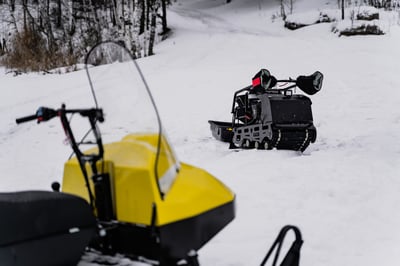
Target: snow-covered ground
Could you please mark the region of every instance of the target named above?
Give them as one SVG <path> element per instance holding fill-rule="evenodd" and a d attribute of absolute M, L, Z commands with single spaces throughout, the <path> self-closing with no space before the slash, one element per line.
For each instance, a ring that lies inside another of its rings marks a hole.
<path fill-rule="evenodd" d="M 234 0 L 227 6 L 223 0 L 179 0 L 169 9 L 169 24 L 173 31 L 173 35 L 155 48 L 156 55 L 139 61 L 148 80 L 170 138 L 180 159 L 205 169 L 226 183 L 237 195 L 237 218 L 199 252 L 201 265 L 227 265 L 236 266 L 258 265 L 282 226 L 288 224 L 297 225 L 302 230 L 305 241 L 300 265 L 349 266 L 396 265 L 400 260 L 400 232 L 396 229 L 400 223 L 400 137 L 400 81 L 398 77 L 400 66 L 400 28 L 394 19 L 385 36 L 339 37 L 330 32 L 331 24 L 321 24 L 292 31 L 284 29 L 280 20 L 271 21 L 279 9 L 276 2 L 264 0 Z M 14 118 L 33 113 L 38 106 L 46 105 L 55 107 L 89 85 L 83 71 L 61 75 L 48 75 L 32 74 L 14 77 L 0 69 L 0 148 L 1 191 L 29 189 L 47 189 L 52 181 L 61 179 L 63 164 L 71 150 L 63 144 L 63 133 L 57 120 L 37 127 L 35 123 L 20 126 L 15 125 Z M 325 75 L 322 92 L 312 97 L 314 121 L 318 132 L 317 141 L 302 154 L 291 151 L 269 151 L 249 150 L 237 152 L 212 138 L 207 119 L 231 121 L 230 110 L 233 92 L 248 85 L 252 76 L 261 68 L 268 68 L 277 78 L 286 78 L 320 71 Z M 336 1 L 297 0 L 295 12 L 313 8 L 336 8 Z M 89 265 L 81 261 L 80 266 Z"/>

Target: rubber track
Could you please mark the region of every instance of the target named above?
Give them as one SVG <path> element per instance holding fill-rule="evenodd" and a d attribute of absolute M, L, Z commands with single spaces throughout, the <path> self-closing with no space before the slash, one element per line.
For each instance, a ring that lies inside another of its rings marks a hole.
<path fill-rule="evenodd" d="M 271 143 L 274 148 L 279 149 L 287 150 L 304 151 L 308 147 L 310 143 L 315 141 L 316 137 L 316 130 L 312 129 L 297 130 L 289 129 L 273 129 L 273 135 Z"/>

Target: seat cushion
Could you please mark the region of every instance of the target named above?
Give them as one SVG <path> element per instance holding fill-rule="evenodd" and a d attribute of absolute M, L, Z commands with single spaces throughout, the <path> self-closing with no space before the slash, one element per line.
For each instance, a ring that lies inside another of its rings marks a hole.
<path fill-rule="evenodd" d="M 0 246 L 12 245 L 23 241 L 34 240 L 60 234 L 71 233 L 78 231 L 85 228 L 95 228 L 96 221 L 89 205 L 83 198 L 72 195 L 58 192 L 42 191 L 21 191 L 23 192 L 5 193 L 0 193 Z"/>

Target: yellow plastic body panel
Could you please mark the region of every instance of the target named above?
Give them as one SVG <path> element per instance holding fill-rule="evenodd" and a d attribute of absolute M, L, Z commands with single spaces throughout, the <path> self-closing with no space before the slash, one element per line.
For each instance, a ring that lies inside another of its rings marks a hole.
<path fill-rule="evenodd" d="M 118 221 L 145 225 L 151 225 L 153 206 L 156 205 L 156 227 L 199 215 L 234 200 L 234 194 L 222 183 L 204 170 L 182 163 L 179 171 L 175 175 L 169 188 L 162 199 L 156 180 L 154 168 L 156 153 L 157 135 L 129 135 L 120 141 L 104 145 L 104 168 L 111 176 L 111 184 L 115 214 Z M 62 188 L 64 192 L 75 194 L 88 200 L 88 195 L 83 176 L 75 157 L 65 164 Z M 162 152 L 159 160 L 161 165 L 159 168 L 162 176 L 163 172 L 168 170 L 176 162 L 167 156 L 163 156 Z M 163 142 L 163 149 L 170 149 L 167 142 Z"/>
<path fill-rule="evenodd" d="M 180 171 L 176 180 L 170 191 L 166 196 L 164 201 L 159 201 L 157 207 L 158 213 L 158 224 L 165 224 L 176 221 L 178 219 L 193 217 L 227 203 L 234 201 L 235 194 L 230 190 L 221 182 L 207 172 L 199 168 L 186 164 L 182 163 Z"/>

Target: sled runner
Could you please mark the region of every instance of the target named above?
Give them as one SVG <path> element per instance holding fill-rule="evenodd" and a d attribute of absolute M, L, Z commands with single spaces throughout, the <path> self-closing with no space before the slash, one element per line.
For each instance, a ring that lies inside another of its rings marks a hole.
<path fill-rule="evenodd" d="M 297 87 L 306 93 L 312 95 L 320 91 L 323 79 L 323 75 L 318 71 L 309 76 L 300 76 L 295 80 L 278 80 L 273 76 L 271 76 L 268 70 L 263 69 L 253 77 L 252 85 L 235 92 L 231 109 L 232 117 L 232 122 L 225 122 L 210 120 L 209 122 L 212 135 L 218 140 L 230 143 L 230 148 L 242 148 L 246 149 L 253 148 L 270 150 L 274 148 L 279 149 L 295 150 L 303 152 L 310 144 L 315 142 L 317 133 L 313 121 L 310 98 L 304 95 L 294 93 L 293 89 Z M 284 83 L 283 87 L 277 86 Z"/>

